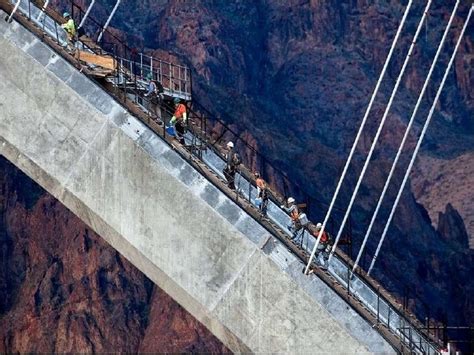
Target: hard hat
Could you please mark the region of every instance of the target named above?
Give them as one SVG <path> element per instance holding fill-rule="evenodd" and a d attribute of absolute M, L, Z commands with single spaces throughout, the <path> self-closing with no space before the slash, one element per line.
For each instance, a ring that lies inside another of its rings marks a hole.
<path fill-rule="evenodd" d="M 227 144 L 227 147 L 232 148 L 234 148 L 234 143 L 231 141 L 230 140 Z"/>
<path fill-rule="evenodd" d="M 63 15 L 64 18 L 70 17 L 70 13 L 66 12 L 64 12 Z"/>
<path fill-rule="evenodd" d="M 179 99 L 181 98 L 175 97 L 173 101 L 175 102 L 173 103 L 177 103 L 175 104 L 180 103 L 181 100 Z"/>
<path fill-rule="evenodd" d="M 151 80 L 152 78 L 152 74 L 150 73 L 148 73 L 146 77 L 147 80 Z"/>
<path fill-rule="evenodd" d="M 259 172 L 255 172 L 254 175 L 256 178 L 259 178 L 260 176 Z"/>
<path fill-rule="evenodd" d="M 290 204 L 295 202 L 295 199 L 293 197 L 289 197 L 287 200 L 287 203 Z"/>
<path fill-rule="evenodd" d="M 321 229 L 322 228 L 322 224 L 321 223 L 317 223 L 316 227 L 317 229 Z"/>

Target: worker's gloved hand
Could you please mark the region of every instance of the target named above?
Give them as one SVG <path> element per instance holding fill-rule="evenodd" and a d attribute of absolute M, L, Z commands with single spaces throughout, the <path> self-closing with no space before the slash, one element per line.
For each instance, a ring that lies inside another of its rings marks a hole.
<path fill-rule="evenodd" d="M 283 210 L 284 206 L 285 205 L 280 205 L 280 209 L 281 207 Z"/>

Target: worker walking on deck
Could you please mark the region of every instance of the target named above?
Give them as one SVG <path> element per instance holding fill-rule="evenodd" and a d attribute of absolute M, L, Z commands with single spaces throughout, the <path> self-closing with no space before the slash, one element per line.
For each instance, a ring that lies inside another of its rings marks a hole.
<path fill-rule="evenodd" d="M 238 154 L 234 150 L 234 142 L 229 141 L 226 146 L 227 147 L 226 162 L 226 166 L 223 171 L 225 179 L 227 180 L 227 185 L 231 190 L 235 190 L 235 176 L 237 169 L 241 162 Z"/>
<path fill-rule="evenodd" d="M 154 80 L 151 74 L 148 74 L 147 78 L 148 82 L 147 91 L 145 94 L 145 97 L 151 96 L 149 97 L 153 98 L 157 98 L 160 102 L 163 98 L 164 89 L 162 85 L 159 81 Z"/>
<path fill-rule="evenodd" d="M 291 222 L 288 226 L 288 228 L 292 234 L 294 239 L 296 237 L 298 232 L 302 227 L 302 226 L 299 219 L 300 213 L 299 209 L 295 202 L 295 200 L 292 196 L 287 199 L 287 206 L 281 204 L 281 208 L 285 210 L 290 216 L 291 220 Z"/>
<path fill-rule="evenodd" d="M 175 111 L 170 121 L 170 125 L 175 125 L 176 137 L 183 146 L 186 143 L 184 137 L 186 128 L 187 120 L 187 114 L 186 107 L 181 101 L 178 97 L 174 99 L 175 107 Z"/>
<path fill-rule="evenodd" d="M 147 109 L 151 112 L 155 119 L 159 120 L 159 123 L 162 124 L 161 117 L 161 111 L 159 106 L 162 102 L 163 98 L 164 89 L 160 82 L 153 80 L 152 75 L 148 73 L 147 80 L 148 80 L 147 91 L 144 95 L 145 97 L 149 98 L 148 105 Z"/>
<path fill-rule="evenodd" d="M 268 194 L 267 185 L 266 183 L 257 171 L 256 173 L 255 171 L 254 175 L 256 179 L 257 193 L 256 204 L 259 209 L 260 212 L 265 216 L 267 212 L 268 198 Z"/>
<path fill-rule="evenodd" d="M 315 255 L 315 260 L 319 260 L 320 255 L 322 258 L 322 262 L 321 264 L 323 269 L 328 269 L 328 261 L 329 255 L 332 245 L 332 240 L 329 234 L 325 231 L 323 231 Z M 322 224 L 318 223 L 311 234 L 317 240 L 319 234 L 322 228 Z"/>
<path fill-rule="evenodd" d="M 66 47 L 68 51 L 74 51 L 75 47 L 74 47 L 76 32 L 76 28 L 75 23 L 71 16 L 68 12 L 64 12 L 63 16 L 66 20 L 66 23 L 62 24 L 61 26 L 65 31 L 67 35 L 67 43 Z"/>

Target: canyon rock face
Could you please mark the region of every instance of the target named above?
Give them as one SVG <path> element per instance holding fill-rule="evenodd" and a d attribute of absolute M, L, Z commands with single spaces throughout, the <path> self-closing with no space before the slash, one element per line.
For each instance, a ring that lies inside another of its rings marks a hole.
<path fill-rule="evenodd" d="M 412 176 L 412 187 L 417 200 L 426 208 L 430 216 L 433 225 L 435 228 L 439 225 L 438 216 L 450 205 L 455 208 L 460 215 L 461 219 L 459 223 L 463 223 L 470 236 L 474 228 L 474 205 L 473 201 L 474 171 L 474 154 L 470 152 L 455 157 L 451 159 L 442 159 L 426 156 L 419 161 Z M 469 240 L 471 248 L 474 246 L 474 237 Z"/>
<path fill-rule="evenodd" d="M 329 202 L 406 6 L 406 2 L 353 0 L 329 1 L 270 0 L 263 2 L 170 1 L 144 4 L 131 0 L 122 7 L 114 21 L 114 26 L 128 34 L 133 34 L 142 46 L 173 52 L 192 68 L 194 99 L 228 124 L 313 197 L 312 219 L 322 219 L 327 207 L 319 201 Z M 374 274 L 392 292 L 401 295 L 403 290 L 410 289 L 411 304 L 420 317 L 429 315 L 440 320 L 445 318 L 454 323 L 472 322 L 474 310 L 469 294 L 474 288 L 471 276 L 474 271 L 473 254 L 461 240 L 474 237 L 472 218 L 474 210 L 472 185 L 469 181 L 474 162 L 470 157 L 474 149 L 473 42 L 471 25 L 463 41 L 437 107 L 427 135 L 377 262 Z M 455 2 L 451 0 L 433 3 L 384 129 L 352 211 L 354 252 L 357 252 L 396 152 Z M 337 205 L 344 208 L 347 204 L 382 116 L 425 5 L 418 1 L 413 6 L 363 133 Z M 415 145 L 469 8 L 468 3 L 462 3 L 458 11 L 407 143 L 368 245 L 368 254 L 372 255 Z M 237 142 L 247 165 L 258 168 L 253 157 Z M 275 180 L 273 169 L 262 167 L 263 173 L 270 181 Z M 298 194 L 290 185 L 288 194 Z M 139 7 L 135 14 L 127 10 Z"/>
<path fill-rule="evenodd" d="M 205 352 L 218 353 L 228 351 L 210 332 L 83 223 L 61 204 L 8 162 L 0 157 L 0 251 L 0 352 L 135 352 L 139 351 L 156 352 Z"/>

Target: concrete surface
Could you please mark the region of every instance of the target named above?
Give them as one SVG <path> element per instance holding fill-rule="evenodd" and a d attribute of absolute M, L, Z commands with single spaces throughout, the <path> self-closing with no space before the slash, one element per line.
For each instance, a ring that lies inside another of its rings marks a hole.
<path fill-rule="evenodd" d="M 0 28 L 0 152 L 58 199 L 206 326 L 234 352 L 345 353 L 394 352 L 388 343 L 329 288 L 313 276 L 303 278 L 298 271 L 302 266 L 296 258 L 274 240 L 274 246 L 264 252 L 258 247 L 268 236 L 267 232 L 205 179 L 141 123 L 131 116 L 96 85 L 69 65 L 35 37 L 16 23 L 8 24 L 1 20 Z"/>

